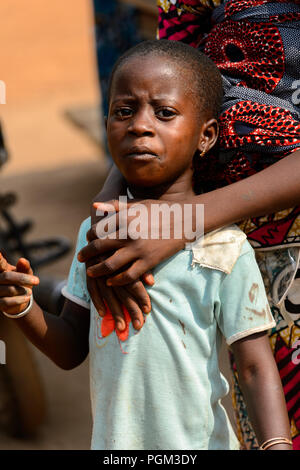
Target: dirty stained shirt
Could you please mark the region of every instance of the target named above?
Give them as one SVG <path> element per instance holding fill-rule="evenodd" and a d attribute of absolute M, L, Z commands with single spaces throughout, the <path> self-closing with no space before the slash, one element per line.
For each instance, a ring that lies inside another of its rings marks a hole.
<path fill-rule="evenodd" d="M 253 250 L 246 240 L 242 245 L 240 253 L 230 274 L 194 263 L 192 250 L 183 250 L 163 262 L 154 269 L 155 285 L 147 288 L 151 299 L 152 311 L 146 318 L 145 326 L 137 333 L 129 324 L 129 334 L 126 341 L 120 341 L 114 330 L 104 338 L 101 329 L 102 320 L 91 302 L 86 285 L 85 265 L 77 261 L 77 252 L 87 244 L 86 233 L 90 226 L 90 218 L 84 221 L 80 227 L 75 254 L 69 274 L 68 283 L 62 292 L 66 297 L 90 310 L 90 378 L 93 427 L 91 449 L 143 450 L 210 449 L 239 449 L 239 444 L 220 400 L 228 393 L 229 385 L 219 370 L 218 357 L 223 335 L 228 345 L 245 336 L 272 328 L 275 324 L 269 308 L 262 279 L 256 263 Z"/>

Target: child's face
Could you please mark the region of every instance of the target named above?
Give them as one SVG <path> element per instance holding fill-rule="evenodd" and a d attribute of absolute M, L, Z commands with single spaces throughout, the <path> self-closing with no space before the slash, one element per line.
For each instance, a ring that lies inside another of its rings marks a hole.
<path fill-rule="evenodd" d="M 203 138 L 202 131 L 202 123 L 195 105 L 195 97 L 189 87 L 191 74 L 183 71 L 173 62 L 159 56 L 151 55 L 146 57 L 132 57 L 116 71 L 112 84 L 109 113 L 107 121 L 107 132 L 109 148 L 113 159 L 119 169 L 129 184 L 139 187 L 153 187 L 168 184 L 184 177 L 192 178 L 192 160 L 196 150 L 201 148 Z"/>

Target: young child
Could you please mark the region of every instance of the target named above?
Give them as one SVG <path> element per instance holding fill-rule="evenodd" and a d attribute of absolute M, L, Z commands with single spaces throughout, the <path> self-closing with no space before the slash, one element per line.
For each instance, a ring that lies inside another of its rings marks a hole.
<path fill-rule="evenodd" d="M 291 449 L 289 425 L 280 378 L 270 349 L 267 332 L 274 326 L 261 277 L 253 252 L 243 233 L 233 225 L 206 236 L 204 243 L 194 242 L 191 250 L 183 250 L 154 268 L 155 285 L 147 289 L 151 298 L 152 308 L 143 328 L 137 333 L 126 314 L 127 328 L 122 332 L 116 331 L 112 316 L 108 313 L 102 320 L 90 299 L 87 288 L 85 266 L 77 260 L 77 252 L 87 244 L 86 233 L 91 223 L 88 218 L 81 224 L 75 254 L 64 294 L 66 301 L 61 317 L 56 317 L 43 312 L 36 303 L 31 304 L 20 290 L 31 288 L 37 280 L 24 260 L 20 260 L 15 271 L 8 271 L 4 264 L 0 275 L 1 311 L 13 318 L 32 342 L 59 366 L 65 369 L 76 367 L 90 354 L 90 373 L 93 425 L 92 449 L 239 449 L 239 444 L 220 400 L 228 393 L 228 384 L 219 371 L 218 355 L 223 335 L 234 352 L 241 386 L 259 443 L 266 449 Z M 184 44 L 170 41 L 147 41 L 128 51 L 116 64 L 111 79 L 107 133 L 111 155 L 127 182 L 130 193 L 135 197 L 177 201 L 192 194 L 193 160 L 216 143 L 218 131 L 217 116 L 222 97 L 221 78 L 215 65 L 204 55 Z"/>
<path fill-rule="evenodd" d="M 212 151 L 196 161 L 195 190 L 202 192 L 189 201 L 182 200 L 181 203 L 205 204 L 204 233 L 237 222 L 254 248 L 276 325 L 270 332 L 270 342 L 284 388 L 292 435 L 294 449 L 300 449 L 300 365 L 295 359 L 300 333 L 300 304 L 299 299 L 300 263 L 300 112 L 298 63 L 300 59 L 300 0 L 248 0 L 157 0 L 159 11 L 158 38 L 181 41 L 203 51 L 218 67 L 223 77 L 224 95 L 220 117 L 219 152 Z M 122 303 L 126 305 L 136 328 L 141 328 L 146 293 L 140 278 L 145 280 L 145 273 L 183 248 L 185 240 L 133 240 L 129 237 L 120 244 L 118 240 L 97 240 L 93 226 L 87 235 L 91 243 L 80 252 L 81 261 L 89 264 L 87 285 L 93 301 L 101 315 L 105 314 L 102 298 L 106 299 L 120 328 L 124 328 L 123 314 L 119 302 L 119 290 L 122 285 Z M 258 445 L 247 416 L 242 395 L 236 382 L 236 369 L 232 363 L 235 383 L 234 406 L 236 410 L 238 434 L 243 447 L 256 450 Z M 123 192 L 123 179 L 115 165 L 95 201 L 114 201 Z M 151 200 L 143 203 L 150 208 Z M 99 262 L 99 251 L 104 262 Z M 92 212 L 92 224 L 96 218 Z M 110 275 L 108 282 L 104 276 Z"/>

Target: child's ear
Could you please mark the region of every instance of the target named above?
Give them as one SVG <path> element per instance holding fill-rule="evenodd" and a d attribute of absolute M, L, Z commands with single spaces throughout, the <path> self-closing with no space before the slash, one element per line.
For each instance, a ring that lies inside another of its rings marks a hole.
<path fill-rule="evenodd" d="M 211 119 L 209 120 L 204 122 L 201 128 L 199 138 L 198 145 L 198 149 L 202 155 L 208 152 L 216 143 L 218 138 L 219 132 L 219 125 L 217 120 L 215 119 Z"/>

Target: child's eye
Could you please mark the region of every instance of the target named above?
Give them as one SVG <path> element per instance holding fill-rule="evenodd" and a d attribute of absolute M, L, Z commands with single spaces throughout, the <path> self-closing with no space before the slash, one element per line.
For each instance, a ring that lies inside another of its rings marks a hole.
<path fill-rule="evenodd" d="M 117 108 L 114 112 L 114 113 L 117 117 L 122 118 L 130 117 L 132 114 L 132 109 L 127 107 L 123 107 L 121 108 Z"/>
<path fill-rule="evenodd" d="M 169 119 L 176 115 L 176 111 L 170 108 L 162 108 L 158 110 L 157 109 L 156 114 L 157 116 L 162 119 Z"/>

